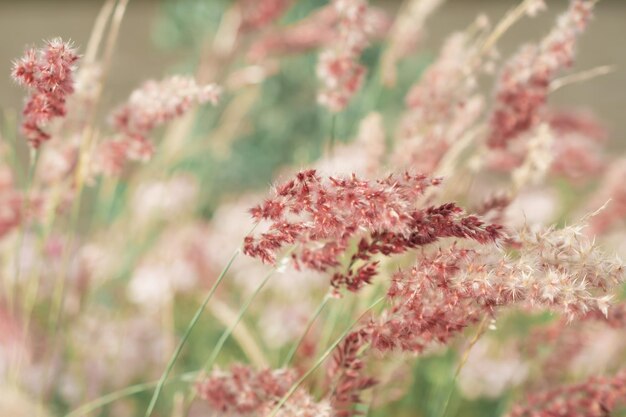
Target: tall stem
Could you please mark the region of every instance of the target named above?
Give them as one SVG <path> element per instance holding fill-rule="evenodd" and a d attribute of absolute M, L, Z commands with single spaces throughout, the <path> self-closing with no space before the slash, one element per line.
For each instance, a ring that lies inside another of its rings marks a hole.
<path fill-rule="evenodd" d="M 386 297 L 384 296 L 379 298 L 372 304 L 354 321 L 351 324 L 328 348 L 318 359 L 313 366 L 306 371 L 292 386 L 276 405 L 268 417 L 275 417 L 282 407 L 297 390 L 300 386 L 312 373 L 316 371 L 331 354 L 335 348 L 339 345 L 352 329 L 362 318 L 367 313 L 383 301 Z"/>
<path fill-rule="evenodd" d="M 149 417 L 152 413 L 155 407 L 164 385 L 173 367 L 192 331 L 217 288 L 226 275 L 232 264 L 240 252 L 238 248 L 232 256 L 209 291 L 203 302 L 194 315 L 187 328 L 174 353 L 168 363 L 165 370 L 157 383 L 155 390 L 145 413 L 145 417 Z"/>
<path fill-rule="evenodd" d="M 11 311 L 15 307 L 16 314 L 18 307 L 17 307 L 19 296 L 19 283 L 21 271 L 21 263 L 22 253 L 26 232 L 28 225 L 29 210 L 31 209 L 30 204 L 31 189 L 35 171 L 39 155 L 39 152 L 35 149 L 31 148 L 29 162 L 29 168 L 26 181 L 25 188 L 23 205 L 24 219 L 18 238 L 15 260 L 15 270 L 11 287 L 11 294 L 9 298 L 9 307 Z"/>
<path fill-rule="evenodd" d="M 211 353 L 208 359 L 203 366 L 204 371 L 208 372 L 212 367 L 217 359 L 225 343 L 245 314 L 253 301 L 265 286 L 275 271 L 273 268 L 272 270 L 268 272 L 264 278 L 251 295 L 242 306 L 235 319 L 227 329 L 222 334 Z"/>
<path fill-rule="evenodd" d="M 158 381 L 152 381 L 150 382 L 142 383 L 126 387 L 117 391 L 109 393 L 98 398 L 75 409 L 64 416 L 65 417 L 81 417 L 101 408 L 118 400 L 143 392 L 147 391 L 157 386 Z M 172 382 L 172 379 L 186 381 L 191 381 L 198 375 L 199 371 L 192 371 L 180 375 L 174 376 L 167 383 Z"/>
<path fill-rule="evenodd" d="M 31 148 L 30 152 L 29 167 L 25 186 L 23 206 L 23 223 L 20 228 L 15 255 L 15 269 L 11 285 L 11 289 L 8 299 L 9 312 L 11 312 L 17 317 L 19 314 L 20 305 L 26 310 L 26 308 L 29 291 L 28 287 L 32 287 L 29 280 L 26 291 L 26 297 L 22 304 L 20 301 L 20 293 L 19 288 L 21 271 L 22 255 L 26 232 L 29 225 L 28 220 L 29 217 L 31 192 L 34 175 L 39 155 L 37 149 Z M 19 376 L 21 366 L 24 359 L 25 352 L 21 351 L 15 363 L 14 373 L 16 378 Z M 26 324 L 23 331 L 24 344 L 28 336 L 28 324 L 30 320 L 27 316 L 25 319 Z"/>
<path fill-rule="evenodd" d="M 295 355 L 295 354 L 307 335 L 311 328 L 314 323 L 330 300 L 331 296 L 327 294 L 319 305 L 315 312 L 310 318 L 302 334 L 299 338 L 293 345 L 287 355 L 281 367 L 287 367 L 290 363 Z"/>
<path fill-rule="evenodd" d="M 460 361 L 455 371 L 451 384 L 452 385 L 449 391 L 443 406 L 441 417 L 445 417 L 447 414 L 450 402 L 456 381 L 462 369 L 466 363 L 469 357 L 470 352 L 473 347 L 484 333 L 486 330 L 486 324 L 488 320 L 488 316 L 485 316 L 479 325 L 476 333 L 469 343 L 467 347 L 464 351 Z"/>
<path fill-rule="evenodd" d="M 225 343 L 233 332 L 235 328 L 244 316 L 252 302 L 260 292 L 269 280 L 275 271 L 275 269 L 271 269 L 267 274 L 252 294 L 246 301 L 238 313 L 236 318 L 226 330 L 222 334 L 220 338 L 214 347 L 209 357 L 202 368 L 207 373 L 214 365 Z M 195 398 L 195 391 L 190 394 L 190 398 L 187 400 L 190 405 Z"/>

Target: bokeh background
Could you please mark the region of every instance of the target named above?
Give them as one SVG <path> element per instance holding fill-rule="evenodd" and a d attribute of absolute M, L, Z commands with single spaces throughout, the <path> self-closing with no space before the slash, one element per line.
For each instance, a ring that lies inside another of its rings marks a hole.
<path fill-rule="evenodd" d="M 207 221 L 220 217 L 219 206 L 246 190 L 255 189 L 265 193 L 267 186 L 285 166 L 305 166 L 321 156 L 331 130 L 331 115 L 316 104 L 315 97 L 318 85 L 315 75 L 316 51 L 285 59 L 278 73 L 259 86 L 244 90 L 237 96 L 227 94 L 224 105 L 218 108 L 200 108 L 188 144 L 196 150 L 157 174 L 164 177 L 174 173 L 191 172 L 200 184 L 198 207 L 192 207 L 192 216 Z M 193 73 L 205 41 L 211 36 L 221 15 L 231 2 L 227 0 L 130 0 L 123 22 L 100 109 L 100 123 L 105 124 L 108 112 L 128 97 L 129 93 L 147 79 L 160 79 L 166 74 Z M 614 67 L 611 73 L 586 82 L 572 84 L 549 97 L 557 107 L 591 110 L 606 126 L 611 134 L 609 148 L 623 150 L 626 146 L 626 55 L 623 42 L 626 37 L 626 0 L 601 0 L 596 8 L 594 21 L 580 39 L 575 72 L 606 65 Z M 22 54 L 24 47 L 57 36 L 72 40 L 83 52 L 102 2 L 95 0 L 0 0 L 0 133 L 10 130 L 18 120 L 25 92 L 10 79 L 11 61 Z M 435 59 L 444 39 L 452 32 L 466 28 L 479 13 L 485 13 L 495 23 L 517 0 L 448 0 L 427 23 L 427 36 L 415 55 L 402 64 L 398 86 L 382 92 L 376 82 L 370 82 L 336 122 L 337 141 L 347 141 L 354 137 L 359 120 L 373 110 L 383 113 L 387 131 L 391 132 L 404 106 L 403 99 L 408 87 L 418 79 L 422 70 Z M 393 404 L 379 415 L 419 415 L 435 415 L 449 390 L 449 376 L 457 361 L 455 352 L 448 350 L 422 360 L 414 369 L 412 390 L 403 403 Z M 550 10 L 532 19 L 524 19 L 510 30 L 498 44 L 503 59 L 510 57 L 522 43 L 540 40 L 550 29 L 556 15 L 567 7 L 567 0 L 546 0 Z M 117 223 L 124 226 L 124 201 L 129 212 L 133 187 L 132 178 L 123 177 L 115 188 L 110 202 L 102 207 L 92 207 L 89 191 L 82 208 L 102 230 Z M 205 331 L 191 339 L 190 350 L 181 361 L 181 369 L 196 369 L 222 331 L 210 318 L 198 325 Z M 508 404 L 507 398 L 471 401 L 456 400 L 454 412 L 461 410 L 464 417 L 501 415 Z M 239 98 L 244 105 L 232 131 L 219 130 L 215 122 L 229 119 L 222 110 Z M 283 19 L 285 23 L 297 20 L 327 1 L 317 0 L 300 0 Z M 194 303 L 179 303 L 176 320 L 170 327 L 181 330 L 193 313 Z M 111 285 L 98 291 L 99 303 L 116 306 L 118 291 Z M 374 45 L 364 53 L 363 60 L 370 68 L 374 67 L 382 51 L 381 45 Z M 586 203 L 577 189 L 562 191 L 567 202 L 583 207 Z M 386 8 L 393 14 L 401 2 L 395 0 L 375 1 L 371 4 Z M 150 243 L 127 256 L 129 266 L 150 250 Z M 227 346 L 222 363 L 241 357 L 234 344 Z M 210 248 L 229 252 L 238 242 L 223 242 L 216 238 L 219 244 Z M 225 222 L 210 233 L 226 232 L 242 225 Z M 233 291 L 224 297 L 233 307 L 241 303 L 238 292 Z M 63 397 L 52 405 L 58 410 L 68 411 L 71 404 Z M 133 272 L 124 269 L 115 284 L 127 283 Z M 111 384 L 93 397 L 125 384 Z M 136 401 L 140 408 L 148 398 L 141 394 Z M 218 141 L 228 135 L 226 150 Z M 172 221 L 171 230 L 185 231 Z M 130 247 L 142 237 L 123 243 Z M 414 414 L 402 414 L 399 410 L 414 410 Z M 81 232 L 90 232 L 88 225 L 83 225 Z"/>
<path fill-rule="evenodd" d="M 130 90 L 149 77 L 158 78 L 177 69 L 193 58 L 193 28 L 201 29 L 202 19 L 206 19 L 206 26 L 211 26 L 212 3 L 227 3 L 219 0 L 131 0 L 123 24 L 110 78 L 104 100 L 110 104 L 123 101 Z M 616 147 L 626 133 L 626 101 L 621 86 L 626 85 L 626 55 L 623 44 L 626 21 L 626 0 L 602 0 L 595 9 L 596 20 L 581 39 L 576 67 L 581 70 L 603 65 L 614 66 L 614 72 L 590 82 L 578 84 L 558 92 L 552 97 L 557 104 L 581 105 L 593 109 L 610 130 Z M 9 74 L 11 60 L 21 55 L 25 45 L 36 44 L 41 40 L 56 36 L 73 39 L 79 47 L 86 44 L 101 2 L 96 0 L 1 0 L 0 5 L 0 60 L 5 69 L 0 77 L 0 109 L 17 109 L 21 107 L 23 91 L 12 83 Z M 450 32 L 467 26 L 478 13 L 485 13 L 494 21 L 517 2 L 513 0 L 449 0 L 428 22 L 428 35 L 421 51 L 428 57 L 436 54 L 443 40 Z M 556 14 L 566 6 L 566 0 L 546 0 L 551 10 L 512 28 L 501 42 L 501 49 L 506 57 L 522 42 L 540 38 L 549 28 Z M 400 1 L 371 1 L 395 11 Z M 324 3 L 318 0 L 300 0 L 309 3 Z M 190 25 L 184 30 L 176 25 Z M 310 67 L 311 77 L 315 68 Z"/>

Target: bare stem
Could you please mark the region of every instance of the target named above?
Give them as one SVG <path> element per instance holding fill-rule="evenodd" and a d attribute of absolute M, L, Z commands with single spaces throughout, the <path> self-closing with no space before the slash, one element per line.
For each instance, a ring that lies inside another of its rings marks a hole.
<path fill-rule="evenodd" d="M 148 407 L 145 413 L 145 417 L 149 417 L 152 413 L 165 383 L 172 369 L 192 331 L 217 288 L 226 275 L 232 264 L 240 252 L 238 248 L 233 254 L 225 267 L 220 274 L 191 320 L 176 349 L 169 361 L 164 371 L 156 385 L 156 387 Z"/>
<path fill-rule="evenodd" d="M 550 92 L 553 92 L 565 86 L 576 83 L 587 81 L 597 77 L 609 74 L 614 71 L 614 67 L 609 65 L 597 67 L 587 70 L 572 74 L 556 79 L 550 83 Z"/>
<path fill-rule="evenodd" d="M 318 369 L 331 354 L 335 348 L 339 345 L 352 329 L 361 319 L 364 315 L 383 301 L 386 297 L 384 296 L 379 298 L 372 304 L 354 321 L 351 324 L 328 348 L 318 359 L 313 366 L 306 371 L 292 386 L 286 394 L 281 399 L 271 412 L 268 417 L 275 417 L 283 406 L 309 376 Z"/>
<path fill-rule="evenodd" d="M 265 367 L 269 366 L 269 362 L 264 353 L 255 339 L 252 333 L 245 324 L 240 322 L 238 326 L 233 329 L 233 337 L 236 341 L 252 364 L 258 367 Z M 225 325 L 230 327 L 237 321 L 238 317 L 237 313 L 218 299 L 214 299 L 209 305 L 210 312 Z"/>
<path fill-rule="evenodd" d="M 447 413 L 454 388 L 454 385 L 462 369 L 466 363 L 469 357 L 470 351 L 487 329 L 486 324 L 488 320 L 488 316 L 485 316 L 479 325 L 475 335 L 470 341 L 468 345 L 464 351 L 460 361 L 456 369 L 451 383 L 452 385 L 445 400 L 441 416 L 445 417 Z"/>
<path fill-rule="evenodd" d="M 251 304 L 267 283 L 275 271 L 275 269 L 270 270 L 251 295 L 242 306 L 233 322 L 231 324 L 222 334 L 213 349 L 209 357 L 202 368 L 206 373 L 212 368 L 225 344 L 228 339 L 249 308 Z M 192 392 L 188 401 L 190 405 L 195 398 L 195 392 Z"/>
<path fill-rule="evenodd" d="M 29 163 L 29 168 L 26 181 L 23 206 L 24 216 L 25 221 L 23 223 L 18 237 L 15 260 L 15 271 L 11 287 L 11 295 L 9 298 L 9 303 L 10 309 L 15 308 L 17 312 L 17 306 L 19 295 L 19 283 L 21 272 L 21 259 L 23 246 L 28 225 L 28 221 L 30 206 L 29 202 L 31 195 L 31 190 L 35 171 L 39 155 L 39 153 L 36 149 L 31 148 Z"/>
<path fill-rule="evenodd" d="M 107 405 L 124 398 L 143 392 L 147 391 L 155 387 L 158 383 L 158 381 L 153 381 L 129 386 L 120 390 L 109 393 L 79 407 L 64 416 L 65 417 L 81 417 L 86 415 Z M 170 378 L 170 381 L 177 380 L 189 381 L 193 380 L 200 371 L 192 371 Z"/>
<path fill-rule="evenodd" d="M 88 64 L 92 64 L 96 61 L 97 52 L 102 40 L 106 28 L 106 24 L 113 10 L 116 0 L 106 0 L 101 8 L 99 13 L 95 21 L 86 49 L 84 58 L 84 62 Z"/>
<path fill-rule="evenodd" d="M 287 367 L 290 363 L 295 355 L 295 354 L 307 335 L 311 328 L 314 323 L 330 300 L 332 298 L 327 294 L 319 305 L 316 310 L 310 318 L 302 334 L 299 338 L 293 345 L 287 355 L 283 363 L 282 367 Z"/>
<path fill-rule="evenodd" d="M 273 268 L 264 278 L 254 291 L 241 307 L 235 319 L 231 324 L 222 334 L 204 365 L 203 368 L 207 373 L 212 367 L 217 359 L 225 343 L 228 339 L 249 308 L 252 302 L 258 295 L 267 283 L 275 271 Z"/>

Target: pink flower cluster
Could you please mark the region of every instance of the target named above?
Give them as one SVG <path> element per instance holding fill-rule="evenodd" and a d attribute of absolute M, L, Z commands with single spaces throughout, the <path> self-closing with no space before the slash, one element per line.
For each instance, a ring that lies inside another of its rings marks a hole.
<path fill-rule="evenodd" d="M 495 148 L 505 148 L 508 142 L 534 127 L 542 120 L 550 85 L 559 71 L 572 65 L 577 37 L 585 29 L 592 15 L 593 1 L 581 0 L 573 0 L 567 12 L 560 16 L 556 26 L 538 46 L 530 45 L 526 46 L 506 64 L 501 74 L 496 92 L 496 103 L 490 122 L 491 131 L 488 137 L 489 146 Z"/>
<path fill-rule="evenodd" d="M 365 330 L 358 330 L 349 334 L 337 348 L 333 357 L 333 361 L 327 371 L 329 380 L 333 388 L 330 394 L 330 401 L 335 413 L 335 417 L 351 417 L 361 415 L 354 409 L 354 405 L 361 403 L 361 393 L 377 384 L 377 382 L 374 378 L 364 375 L 365 363 L 361 357 L 366 346 L 369 340 L 369 336 Z"/>
<path fill-rule="evenodd" d="M 569 320 L 575 317 L 584 317 L 592 312 L 608 314 L 611 290 L 624 281 L 624 267 L 619 261 L 609 260 L 590 242 L 575 229 L 549 230 L 533 233 L 524 233 L 519 236 L 519 256 L 514 259 L 479 251 L 460 248 L 454 246 L 423 258 L 409 271 L 400 271 L 394 275 L 388 294 L 393 306 L 381 316 L 380 320 L 369 324 L 373 346 L 382 351 L 397 349 L 419 353 L 434 343 L 445 343 L 468 326 L 474 324 L 486 315 L 492 315 L 498 307 L 514 305 L 548 309 L 564 313 Z"/>
<path fill-rule="evenodd" d="M 268 415 L 297 380 L 297 376 L 294 371 L 286 369 L 273 370 L 269 369 L 258 371 L 243 365 L 232 365 L 230 372 L 214 371 L 206 378 L 197 384 L 196 390 L 201 398 L 207 401 L 211 408 L 218 412 L 229 415 L 264 416 Z M 332 415 L 329 405 L 324 403 L 316 403 L 304 390 L 298 390 L 283 406 L 278 416 L 284 417 L 293 416 L 311 417 L 318 416 L 323 417 Z"/>
<path fill-rule="evenodd" d="M 598 175 L 604 170 L 606 163 L 606 157 L 603 150 L 608 136 L 606 130 L 594 116 L 585 112 L 563 110 L 561 111 L 546 111 L 542 117 L 549 127 L 549 133 L 552 140 L 548 145 L 549 167 L 551 173 L 568 179 L 574 182 L 582 182 Z M 487 160 L 490 169 L 507 172 L 523 165 L 525 160 L 531 156 L 529 141 L 519 141 L 515 140 L 508 143 L 506 148 L 491 148 Z"/>
<path fill-rule="evenodd" d="M 438 58 L 424 73 L 419 82 L 412 86 L 405 98 L 407 109 L 402 118 L 398 136 L 401 145 L 397 146 L 391 160 L 402 166 L 409 166 L 421 172 L 432 173 L 452 144 L 458 141 L 474 124 L 483 111 L 483 98 L 475 93 L 476 83 L 467 73 L 467 67 L 474 50 L 471 40 L 465 33 L 455 33 L 447 39 Z"/>
<path fill-rule="evenodd" d="M 604 169 L 606 162 L 602 149 L 608 138 L 608 133 L 598 120 L 590 114 L 580 112 L 562 111 L 549 114 L 547 118 L 551 129 L 555 136 L 554 151 L 554 158 L 551 168 L 553 173 L 575 181 L 580 181 L 600 174 Z"/>
<path fill-rule="evenodd" d="M 206 399 L 214 410 L 224 413 L 233 413 L 248 414 L 258 410 L 268 401 L 275 401 L 285 395 L 291 386 L 296 380 L 296 375 L 293 371 L 285 370 L 265 370 L 258 372 L 244 365 L 233 365 L 229 373 L 215 371 L 195 387 L 201 398 Z"/>
<path fill-rule="evenodd" d="M 112 115 L 113 126 L 117 133 L 117 137 L 102 144 L 97 154 L 99 171 L 109 174 L 118 174 L 123 168 L 126 161 L 148 161 L 154 153 L 154 147 L 148 136 L 153 129 L 176 118 L 181 116 L 190 110 L 194 105 L 209 102 L 215 105 L 219 100 L 221 93 L 221 88 L 214 84 L 198 85 L 193 78 L 182 76 L 172 76 L 159 81 L 148 81 L 143 86 L 132 93 L 127 102 L 118 108 Z"/>
<path fill-rule="evenodd" d="M 603 372 L 621 361 L 625 346 L 621 341 L 626 324 L 626 304 L 620 303 L 610 307 L 608 314 L 595 310 L 578 318 L 574 323 L 569 323 L 564 319 L 555 320 L 548 325 L 533 329 L 521 342 L 522 349 L 531 359 L 539 361 L 542 370 L 541 379 L 542 385 L 561 382 L 570 375 L 578 377 Z M 598 354 L 597 347 L 604 345 L 601 357 L 593 358 Z"/>
<path fill-rule="evenodd" d="M 454 285 L 452 278 L 462 270 L 464 260 L 473 255 L 470 251 L 453 248 L 446 251 L 441 250 L 433 256 L 422 259 L 409 271 L 401 271 L 395 274 L 387 294 L 393 306 L 377 321 L 371 321 L 369 328 L 373 347 L 381 351 L 387 351 L 397 349 L 419 353 L 431 345 L 437 343 L 444 344 L 468 326 L 477 323 L 484 313 L 492 307 L 489 303 L 480 303 L 477 298 L 481 294 L 470 291 L 463 285 Z"/>
<path fill-rule="evenodd" d="M 622 370 L 612 377 L 593 377 L 582 383 L 558 387 L 536 394 L 529 396 L 525 405 L 515 405 L 507 417 L 574 417 L 578 416 L 593 417 L 599 417 L 610 416 L 617 407 L 626 405 L 626 371 Z"/>
<path fill-rule="evenodd" d="M 66 105 L 66 98 L 74 92 L 74 82 L 73 75 L 79 56 L 70 43 L 62 41 L 59 37 L 46 42 L 44 48 L 36 49 L 32 48 L 26 51 L 25 55 L 14 63 L 12 73 L 14 80 L 31 91 L 23 111 L 24 120 L 21 125 L 21 132 L 27 139 L 32 147 L 37 148 L 44 142 L 51 138 L 50 133 L 46 132 L 46 127 L 53 119 L 65 116 L 67 110 Z"/>
<path fill-rule="evenodd" d="M 347 409 L 345 416 L 351 416 L 352 406 L 360 401 L 360 392 L 373 386 L 376 382 L 364 374 L 364 363 L 362 357 L 370 346 L 381 352 L 398 350 L 419 353 L 434 345 L 448 343 L 468 327 L 496 314 L 498 309 L 510 306 L 542 308 L 564 313 L 567 319 L 607 316 L 611 291 L 624 280 L 624 266 L 617 261 L 609 260 L 575 228 L 559 230 L 549 229 L 532 233 L 525 231 L 516 238 L 516 256 L 507 257 L 498 251 L 469 249 L 454 245 L 420 257 L 416 265 L 408 271 L 402 270 L 394 274 L 387 296 L 391 305 L 378 316 L 367 320 L 347 337 L 337 349 L 329 372 L 336 382 L 330 400 L 337 412 Z M 609 316 L 613 322 L 618 322 L 623 315 L 621 307 Z"/>
<path fill-rule="evenodd" d="M 338 24 L 340 17 L 337 9 L 333 4 L 329 4 L 306 17 L 290 25 L 273 29 L 264 34 L 257 40 L 252 43 L 248 52 L 248 58 L 254 61 L 260 61 L 270 56 L 301 53 L 318 47 L 332 47 L 337 40 L 341 29 Z M 391 21 L 381 8 L 369 7 L 365 19 L 370 27 L 369 34 L 376 39 L 384 38 L 391 25 Z"/>
<path fill-rule="evenodd" d="M 291 4 L 291 0 L 241 0 L 241 7 L 243 16 L 242 29 L 247 30 L 259 29 L 265 26 L 280 17 L 287 9 Z"/>
<path fill-rule="evenodd" d="M 424 73 L 419 82 L 412 86 L 406 96 L 405 101 L 407 107 L 417 113 L 418 120 L 410 120 L 405 127 L 404 135 L 410 135 L 412 130 L 418 129 L 420 125 L 428 125 L 451 116 L 453 109 L 471 93 L 473 84 L 458 84 L 466 78 L 466 68 L 471 51 L 469 40 L 465 33 L 455 33 L 447 38 L 437 59 Z"/>
<path fill-rule="evenodd" d="M 329 5 L 299 21 L 289 26 L 277 29 L 268 33 L 261 37 L 252 44 L 248 53 L 248 57 L 252 60 L 257 61 L 265 59 L 268 55 L 277 55 L 302 52 L 325 45 L 329 44 L 336 39 L 335 27 L 337 20 L 337 13 L 334 7 Z"/>
<path fill-rule="evenodd" d="M 317 74 L 323 85 L 321 91 L 318 95 L 318 102 L 333 112 L 340 112 L 346 107 L 353 96 L 360 88 L 365 78 L 366 68 L 359 62 L 359 58 L 364 49 L 368 46 L 372 26 L 368 20 L 368 10 L 367 3 L 363 0 L 333 0 L 333 4 L 339 16 L 338 27 L 338 39 L 335 39 L 335 46 L 321 52 L 317 68 Z"/>
<path fill-rule="evenodd" d="M 359 238 L 357 251 L 352 255 L 346 272 L 335 272 L 331 283 L 337 288 L 344 286 L 354 292 L 370 281 L 377 271 L 377 263 L 371 258 L 379 254 L 386 256 L 403 253 L 446 237 L 469 239 L 482 243 L 495 241 L 503 235 L 501 226 L 484 224 L 478 217 L 466 214 L 453 203 L 421 208 L 419 201 L 427 187 L 439 184 L 440 180 L 407 173 L 397 176 L 391 175 L 381 180 L 373 181 L 362 180 L 353 175 L 348 178 L 329 178 L 325 181 L 312 170 L 299 172 L 296 178 L 276 187 L 274 196 L 250 211 L 256 221 L 266 220 L 272 222 L 268 230 L 257 237 L 252 235 L 245 237 L 244 252 L 267 263 L 274 263 L 278 255 L 285 246 L 297 244 L 297 251 L 292 254 L 292 258 L 298 268 L 301 264 L 312 270 L 323 271 L 340 266 L 342 258 L 355 238 Z"/>

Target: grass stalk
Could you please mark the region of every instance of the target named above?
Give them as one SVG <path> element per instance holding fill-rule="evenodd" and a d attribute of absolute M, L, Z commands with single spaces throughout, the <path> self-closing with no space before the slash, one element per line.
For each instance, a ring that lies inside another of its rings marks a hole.
<path fill-rule="evenodd" d="M 475 334 L 464 351 L 461 360 L 457 366 L 451 382 L 451 386 L 444 403 L 442 409 L 441 417 L 445 417 L 449 409 L 450 402 L 455 386 L 457 380 L 460 373 L 467 361 L 469 357 L 470 351 L 487 329 L 486 325 L 488 320 L 488 316 L 485 316 L 482 321 L 481 321 Z"/>
<path fill-rule="evenodd" d="M 282 407 L 297 390 L 307 378 L 317 370 L 332 353 L 337 346 L 342 342 L 356 324 L 361 320 L 364 315 L 374 308 L 384 300 L 387 297 L 385 296 L 379 298 L 373 303 L 355 320 L 342 333 L 327 349 L 318 359 L 291 387 L 274 408 L 268 417 L 275 417 Z"/>
<path fill-rule="evenodd" d="M 207 294 L 201 305 L 196 311 L 180 341 L 169 361 L 157 384 L 147 409 L 144 415 L 148 417 L 152 414 L 166 381 L 191 333 L 205 309 L 208 303 L 223 280 L 240 251 L 238 248 L 232 256 Z"/>
<path fill-rule="evenodd" d="M 309 319 L 305 328 L 302 334 L 289 350 L 283 363 L 282 362 L 282 367 L 288 367 L 300 346 L 314 323 L 320 315 L 323 310 L 331 299 L 331 296 L 327 294 L 317 308 L 313 314 Z"/>
<path fill-rule="evenodd" d="M 28 221 L 24 221 L 20 230 L 17 242 L 15 261 L 15 269 L 9 299 L 9 310 L 17 312 L 18 307 L 17 307 L 19 296 L 19 283 L 21 272 L 21 264 L 22 252 L 25 239 L 26 231 L 28 227 Z M 31 148 L 29 162 L 29 167 L 26 180 L 24 195 L 23 207 L 24 217 L 28 220 L 28 213 L 31 208 L 30 205 L 31 190 L 35 172 L 40 153 L 35 149 Z"/>
<path fill-rule="evenodd" d="M 258 295 L 267 283 L 275 271 L 273 268 L 264 278 L 251 295 L 242 306 L 233 322 L 222 334 L 220 338 L 214 347 L 209 357 L 203 367 L 204 371 L 208 372 L 215 363 L 225 343 L 231 335 L 238 324 L 240 322 L 250 306 L 252 302 Z"/>
<path fill-rule="evenodd" d="M 111 392 L 79 407 L 67 414 L 63 417 L 81 417 L 99 409 L 114 402 L 151 389 L 157 386 L 159 381 L 152 381 L 150 382 L 142 383 L 126 387 L 117 391 Z M 199 373 L 199 371 L 192 371 L 177 376 L 171 377 L 167 383 L 177 381 L 192 381 Z"/>

